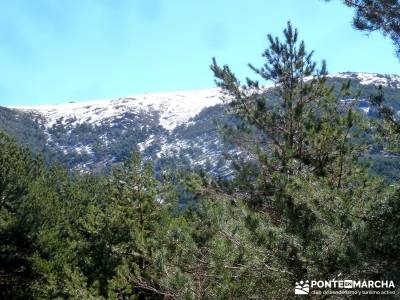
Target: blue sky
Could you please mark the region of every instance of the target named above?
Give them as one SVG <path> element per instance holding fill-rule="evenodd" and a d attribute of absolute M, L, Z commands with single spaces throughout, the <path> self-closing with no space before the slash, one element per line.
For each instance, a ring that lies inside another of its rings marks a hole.
<path fill-rule="evenodd" d="M 214 55 L 220 63 L 228 63 L 241 79 L 251 75 L 246 63 L 260 64 L 262 60 L 260 55 L 267 45 L 266 36 L 268 32 L 279 36 L 288 19 L 298 28 L 301 39 L 305 40 L 307 48 L 315 50 L 315 60 L 326 58 L 330 72 L 357 71 L 400 74 L 400 64 L 394 55 L 394 49 L 390 41 L 377 33 L 369 35 L 355 30 L 351 27 L 352 10 L 344 6 L 338 0 L 327 3 L 321 0 L 251 0 L 245 1 L 223 0 L 14 0 L 0 2 L 0 105 L 38 104 L 118 97 L 139 93 L 185 90 L 214 87 L 213 77 L 208 65 Z"/>

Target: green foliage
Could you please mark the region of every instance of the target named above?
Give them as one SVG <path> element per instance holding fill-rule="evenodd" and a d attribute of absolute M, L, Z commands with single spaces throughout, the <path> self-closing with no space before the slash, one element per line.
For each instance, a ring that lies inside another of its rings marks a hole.
<path fill-rule="evenodd" d="M 355 241 L 365 226 L 374 226 L 371 219 L 377 204 L 385 192 L 380 181 L 369 176 L 367 167 L 361 158 L 367 154 L 368 145 L 364 138 L 367 123 L 348 105 L 339 99 L 351 97 L 350 82 L 335 90 L 327 85 L 325 63 L 318 72 L 311 56 L 305 50 L 304 43 L 297 40 L 297 32 L 289 23 L 284 32 L 284 41 L 268 36 L 270 46 L 263 54 L 267 62 L 260 68 L 249 65 L 263 80 L 272 81 L 275 85 L 276 97 L 272 98 L 263 91 L 262 83 L 248 78 L 242 86 L 228 66 L 219 67 L 214 58 L 211 68 L 217 79 L 217 84 L 224 90 L 230 113 L 240 119 L 239 126 L 228 128 L 227 133 L 246 153 L 245 159 L 236 163 L 238 175 L 229 189 L 230 193 L 243 199 L 251 209 L 257 212 L 261 211 L 275 221 L 273 225 L 283 232 L 281 239 L 289 237 L 286 242 L 290 247 L 290 252 L 282 264 L 292 274 L 291 281 L 301 278 L 335 278 L 339 276 L 351 277 L 355 274 L 365 277 L 385 274 L 384 268 L 374 269 L 374 262 L 366 259 L 366 255 Z M 377 261 L 386 261 L 388 253 L 376 251 L 374 255 Z M 392 233 L 381 233 L 382 239 L 393 238 Z M 396 207 L 395 202 L 385 202 L 391 209 Z M 397 223 L 396 219 L 391 217 L 389 222 Z"/>
<path fill-rule="evenodd" d="M 379 31 L 392 39 L 398 57 L 400 58 L 400 30 L 398 22 L 400 18 L 400 2 L 397 0 L 343 0 L 344 4 L 355 9 L 355 14 L 353 20 L 354 27 L 359 30 L 368 32 Z"/>
<path fill-rule="evenodd" d="M 43 158 L 34 156 L 0 131 L 0 299 L 289 299 L 293 297 L 293 286 L 297 280 L 343 278 L 399 280 L 400 222 L 400 188 L 398 183 L 385 184 L 382 178 L 369 175 L 365 158 L 369 156 L 365 120 L 347 103 L 338 101 L 339 96 L 351 97 L 350 82 L 332 87 L 326 76 L 325 64 L 318 70 L 303 42 L 298 42 L 297 32 L 289 23 L 284 32 L 285 41 L 269 36 L 270 47 L 263 53 L 267 63 L 261 68 L 251 67 L 261 78 L 276 83 L 273 92 L 265 93 L 261 84 L 248 78 L 242 86 L 228 66 L 220 67 L 213 61 L 212 68 L 219 84 L 226 93 L 230 116 L 225 121 L 224 136 L 242 150 L 242 154 L 232 158 L 236 171 L 234 178 L 223 180 L 205 172 L 177 172 L 153 166 L 134 152 L 123 164 L 116 164 L 107 175 L 99 173 L 74 173 L 56 164 L 46 165 Z M 183 139 L 192 138 L 205 132 L 188 126 L 174 133 Z M 388 139 L 398 142 L 397 135 L 382 123 L 387 130 L 381 142 L 385 147 Z M 87 131 L 106 130 L 83 125 L 75 129 L 78 135 Z M 212 128 L 208 119 L 204 124 L 204 131 Z M 53 136 L 63 135 L 55 125 Z M 221 106 L 202 113 L 219 111 Z M 177 166 L 173 161 L 168 161 L 169 166 Z"/>

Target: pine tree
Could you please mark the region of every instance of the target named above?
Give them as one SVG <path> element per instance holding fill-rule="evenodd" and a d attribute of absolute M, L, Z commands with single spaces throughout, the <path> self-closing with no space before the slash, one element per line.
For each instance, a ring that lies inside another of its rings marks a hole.
<path fill-rule="evenodd" d="M 234 138 L 251 159 L 244 163 L 255 169 L 248 175 L 239 174 L 238 179 L 246 178 L 247 187 L 239 182 L 232 191 L 241 197 L 256 211 L 262 211 L 272 219 L 274 224 L 285 233 L 281 238 L 286 240 L 288 252 L 281 254 L 293 281 L 312 276 L 334 276 L 340 272 L 350 272 L 350 266 L 356 267 L 358 257 L 352 241 L 355 228 L 360 225 L 365 217 L 364 210 L 376 199 L 379 189 L 379 183 L 369 179 L 366 167 L 359 163 L 359 159 L 365 148 L 358 136 L 358 131 L 363 129 L 360 115 L 347 106 L 343 105 L 326 84 L 326 68 L 323 62 L 320 71 L 312 60 L 312 53 L 307 53 L 303 42 L 298 42 L 298 32 L 289 23 L 284 31 L 284 42 L 268 34 L 269 48 L 262 53 L 266 63 L 260 68 L 249 65 L 263 80 L 274 82 L 275 98 L 268 97 L 263 86 L 257 81 L 248 78 L 242 86 L 228 66 L 219 67 L 214 59 L 211 68 L 217 79 L 217 83 L 225 93 L 225 100 L 229 105 L 229 112 L 238 119 L 238 127 L 229 129 L 229 134 L 236 133 Z M 342 87 L 342 94 L 348 95 L 350 82 Z M 250 168 L 241 168 L 242 172 L 248 172 Z"/>
<path fill-rule="evenodd" d="M 23 208 L 24 202 L 29 192 L 29 186 L 32 176 L 33 163 L 28 151 L 22 149 L 6 135 L 0 132 L 0 298 L 19 297 L 30 297 L 28 293 L 29 287 L 35 275 L 29 260 L 29 256 L 34 250 L 33 246 L 34 238 L 30 236 L 30 229 L 24 223 Z"/>

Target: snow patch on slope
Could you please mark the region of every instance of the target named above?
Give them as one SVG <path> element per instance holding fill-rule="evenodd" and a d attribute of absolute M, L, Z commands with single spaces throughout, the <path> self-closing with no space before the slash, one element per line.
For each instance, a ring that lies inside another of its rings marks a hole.
<path fill-rule="evenodd" d="M 217 88 L 191 91 L 162 93 L 151 93 L 131 96 L 115 99 L 111 99 L 51 105 L 29 106 L 19 106 L 9 107 L 21 110 L 35 113 L 43 117 L 45 127 L 50 128 L 56 124 L 73 127 L 79 124 L 86 123 L 96 125 L 100 125 L 104 122 L 117 120 L 123 117 L 124 113 L 132 113 L 140 117 L 143 113 L 149 112 L 159 116 L 159 125 L 169 131 L 171 131 L 178 126 L 188 122 L 205 108 L 213 106 L 222 103 L 221 97 L 223 93 Z M 328 74 L 328 77 L 335 78 L 346 78 L 359 80 L 360 84 L 367 85 L 371 84 L 400 88 L 400 76 L 396 75 L 383 75 L 371 73 L 365 73 L 345 72 L 341 73 Z M 270 88 L 274 85 L 264 86 L 265 90 Z"/>
<path fill-rule="evenodd" d="M 341 73 L 336 73 L 327 75 L 327 77 L 336 78 L 356 79 L 360 81 L 360 84 L 365 85 L 374 85 L 378 86 L 381 85 L 385 87 L 400 88 L 400 76 L 392 74 L 384 75 L 379 74 L 375 73 L 357 72 L 345 72 Z"/>
<path fill-rule="evenodd" d="M 112 99 L 51 105 L 31 106 L 15 106 L 11 108 L 37 113 L 45 118 L 45 126 L 49 128 L 58 123 L 75 126 L 84 123 L 89 123 L 95 125 L 101 125 L 104 121 L 117 118 L 125 113 L 135 113 L 140 115 L 143 112 L 155 112 L 159 113 L 159 125 L 170 131 L 194 117 L 205 108 L 222 103 L 220 99 L 221 94 L 219 88 L 179 92 L 134 95 L 117 99 Z"/>

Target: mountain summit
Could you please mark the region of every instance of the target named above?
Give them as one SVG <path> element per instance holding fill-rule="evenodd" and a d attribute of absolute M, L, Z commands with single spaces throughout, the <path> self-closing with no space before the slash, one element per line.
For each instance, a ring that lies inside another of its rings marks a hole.
<path fill-rule="evenodd" d="M 238 150 L 225 144 L 219 135 L 217 124 L 228 120 L 230 116 L 226 115 L 219 88 L 201 90 L 137 95 L 113 99 L 51 105 L 31 106 L 17 106 L 0 109 L 0 127 L 13 136 L 20 142 L 28 144 L 34 149 L 45 149 L 49 159 L 55 159 L 67 164 L 72 168 L 82 170 L 101 168 L 123 160 L 134 150 L 140 151 L 144 158 L 153 159 L 158 164 L 170 164 L 174 166 L 194 167 L 200 166 L 221 174 L 229 174 L 226 153 L 233 153 Z M 328 83 L 336 87 L 350 78 L 353 88 L 361 91 L 361 100 L 357 105 L 366 114 L 373 115 L 374 113 L 367 100 L 370 94 L 376 91 L 378 86 L 383 86 L 388 104 L 400 111 L 400 76 L 365 73 L 345 72 L 328 75 Z M 273 86 L 266 89 L 267 94 L 273 92 Z"/>

